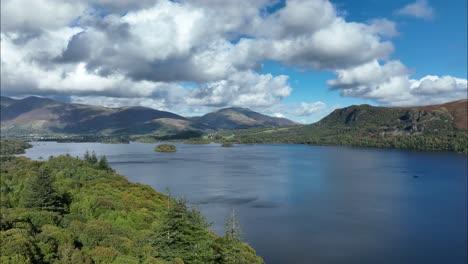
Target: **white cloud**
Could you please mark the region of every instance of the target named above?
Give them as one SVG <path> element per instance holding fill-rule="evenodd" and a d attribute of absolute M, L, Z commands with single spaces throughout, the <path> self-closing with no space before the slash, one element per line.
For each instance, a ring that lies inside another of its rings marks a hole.
<path fill-rule="evenodd" d="M 451 76 L 444 76 L 440 77 L 431 75 L 428 75 L 419 80 L 411 80 L 412 87 L 411 88 L 413 94 L 418 94 L 430 96 L 437 96 L 441 94 L 452 94 L 452 96 L 459 95 L 463 95 L 467 96 L 467 80 L 465 79 L 456 78 Z"/>
<path fill-rule="evenodd" d="M 278 102 L 282 99 L 290 95 L 292 88 L 287 84 L 288 77 L 284 75 L 280 75 L 275 77 L 270 74 L 260 75 L 251 71 L 235 73 L 224 80 L 214 82 L 210 82 L 197 89 L 193 89 L 187 99 L 187 103 L 191 105 L 199 105 L 218 106 L 220 107 L 228 105 L 237 106 L 262 107 L 268 107 Z"/>
<path fill-rule="evenodd" d="M 379 19 L 372 19 L 370 22 L 371 31 L 372 31 L 383 36 L 391 37 L 395 37 L 399 35 L 399 31 L 398 33 L 396 26 L 396 23 L 387 19 L 383 18 Z"/>
<path fill-rule="evenodd" d="M 326 104 L 320 101 L 317 102 L 309 103 L 302 102 L 294 114 L 297 116 L 307 116 L 316 113 L 325 109 L 326 108 Z"/>
<path fill-rule="evenodd" d="M 1 5 L 1 28 L 2 32 L 35 32 L 46 29 L 58 29 L 63 27 L 70 23 L 74 19 L 78 17 L 86 8 L 86 4 L 79 1 L 63 0 L 36 0 L 32 1 L 28 0 L 2 0 Z"/>
<path fill-rule="evenodd" d="M 376 61 L 356 67 L 342 70 L 337 70 L 337 79 L 328 81 L 328 83 L 332 88 L 341 90 L 342 95 L 362 98 L 371 99 L 386 105 L 416 105 L 436 103 L 443 103 L 449 101 L 463 99 L 467 97 L 467 80 L 448 76 L 439 77 L 437 76 L 427 76 L 420 79 L 411 79 L 409 70 L 400 61 L 390 61 L 382 65 Z"/>
<path fill-rule="evenodd" d="M 279 118 L 285 118 L 285 115 L 281 113 L 273 113 L 272 116 Z"/>
<path fill-rule="evenodd" d="M 433 9 L 429 4 L 427 0 L 418 0 L 415 2 L 407 5 L 397 11 L 397 14 L 402 15 L 410 16 L 412 17 L 419 18 L 428 19 L 433 17 Z"/>

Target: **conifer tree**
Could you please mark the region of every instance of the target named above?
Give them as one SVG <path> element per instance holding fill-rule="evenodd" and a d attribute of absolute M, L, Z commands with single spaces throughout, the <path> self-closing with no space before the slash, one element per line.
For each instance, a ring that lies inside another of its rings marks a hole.
<path fill-rule="evenodd" d="M 154 236 L 153 244 L 156 250 L 156 257 L 171 261 L 178 257 L 182 259 L 185 263 L 203 264 L 208 263 L 213 263 L 214 257 L 214 253 L 212 247 L 213 240 L 210 234 L 209 225 L 199 211 L 187 207 L 185 199 L 175 200 L 171 203 L 168 211 L 163 218 L 161 223 Z"/>
<path fill-rule="evenodd" d="M 89 152 L 87 149 L 83 157 L 83 159 L 88 162 L 90 162 L 90 157 L 91 157 Z"/>
<path fill-rule="evenodd" d="M 105 170 L 109 170 L 110 169 L 110 165 L 109 167 L 108 162 L 106 157 L 105 155 L 101 157 L 98 164 L 99 169 Z"/>
<path fill-rule="evenodd" d="M 93 151 L 90 158 L 90 162 L 93 163 L 97 163 L 98 161 L 97 157 L 95 152 Z"/>
<path fill-rule="evenodd" d="M 62 209 L 62 205 L 61 198 L 54 186 L 54 178 L 49 167 L 45 165 L 39 168 L 37 176 L 33 176 L 27 184 L 24 193 L 24 203 L 25 207 L 30 208 L 34 208 L 38 209 L 45 210 L 57 211 Z"/>
<path fill-rule="evenodd" d="M 229 239 L 233 240 L 234 241 L 240 241 L 241 239 L 241 231 L 239 223 L 239 220 L 237 215 L 235 209 L 232 209 L 231 213 L 226 220 L 225 227 L 225 236 Z"/>
<path fill-rule="evenodd" d="M 225 235 L 217 240 L 218 245 L 220 246 L 216 247 L 217 259 L 217 263 L 230 264 L 243 264 L 250 263 L 246 256 L 242 254 L 242 250 L 241 231 L 238 216 L 233 208 L 230 215 L 226 218 L 225 229 Z"/>

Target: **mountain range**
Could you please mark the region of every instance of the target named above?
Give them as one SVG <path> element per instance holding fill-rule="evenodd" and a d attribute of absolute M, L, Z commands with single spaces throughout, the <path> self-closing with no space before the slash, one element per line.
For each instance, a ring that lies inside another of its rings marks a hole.
<path fill-rule="evenodd" d="M 112 108 L 79 104 L 65 103 L 46 98 L 32 96 L 22 99 L 15 99 L 2 96 L 0 101 L 1 109 L 1 127 L 3 135 L 26 135 L 35 134 L 39 135 L 64 134 L 137 135 L 167 136 L 190 132 L 201 134 L 222 129 L 236 129 L 258 127 L 275 127 L 297 125 L 293 121 L 283 118 L 272 117 L 258 113 L 246 108 L 235 107 L 222 109 L 199 117 L 185 117 L 172 113 L 139 106 Z"/>
<path fill-rule="evenodd" d="M 287 119 L 264 115 L 245 108 L 234 107 L 221 109 L 198 117 L 184 117 L 170 112 L 137 106 L 113 108 L 61 102 L 46 98 L 32 97 L 21 99 L 1 97 L 1 131 L 3 137 L 18 136 L 45 135 L 49 136 L 78 135 L 113 137 L 119 136 L 137 140 L 152 140 L 196 138 L 200 140 L 229 141 L 240 143 L 294 143 L 322 145 L 341 145 L 407 148 L 468 152 L 467 115 L 468 100 L 455 101 L 444 104 L 413 107 L 379 107 L 367 105 L 355 105 L 335 110 L 318 122 L 307 125 L 301 125 Z"/>

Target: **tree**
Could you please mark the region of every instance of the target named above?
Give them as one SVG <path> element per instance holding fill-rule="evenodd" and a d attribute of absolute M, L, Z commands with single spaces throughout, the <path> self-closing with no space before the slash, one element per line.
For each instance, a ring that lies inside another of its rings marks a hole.
<path fill-rule="evenodd" d="M 83 159 L 88 162 L 90 162 L 90 157 L 91 157 L 89 152 L 87 149 L 83 157 Z"/>
<path fill-rule="evenodd" d="M 225 227 L 225 236 L 229 239 L 233 240 L 234 241 L 241 241 L 241 231 L 239 223 L 239 220 L 237 215 L 235 209 L 232 209 L 231 213 L 226 220 Z"/>
<path fill-rule="evenodd" d="M 101 157 L 98 164 L 99 169 L 105 170 L 109 170 L 110 169 L 110 165 L 109 167 L 108 162 L 106 157 L 105 155 Z"/>
<path fill-rule="evenodd" d="M 32 177 L 27 184 L 24 193 L 24 203 L 25 207 L 30 208 L 34 208 L 44 210 L 48 210 L 55 211 L 63 209 L 61 198 L 54 185 L 54 177 L 51 173 L 50 168 L 46 165 L 44 165 L 39 168 L 37 175 Z"/>
<path fill-rule="evenodd" d="M 0 249 L 1 263 L 27 263 L 36 262 L 40 259 L 39 251 L 36 246 L 34 238 L 25 230 L 15 228 L 4 231 L 0 231 L 1 251 Z"/>
<path fill-rule="evenodd" d="M 156 231 L 154 237 L 153 241 L 156 251 L 156 257 L 170 261 L 174 261 L 178 257 L 182 259 L 185 263 L 192 263 L 197 264 L 212 263 L 214 259 L 214 253 L 212 249 L 213 238 L 210 236 L 209 225 L 199 211 L 188 207 L 185 200 L 174 200 L 170 205 L 170 207 Z"/>
<path fill-rule="evenodd" d="M 215 249 L 217 258 L 216 259 L 216 263 L 231 264 L 261 263 L 259 259 L 254 255 L 245 254 L 245 253 L 241 239 L 241 231 L 238 216 L 233 208 L 230 215 L 226 218 L 225 229 L 225 235 L 221 237 L 216 240 Z"/>
<path fill-rule="evenodd" d="M 97 157 L 95 152 L 93 151 L 90 158 L 90 162 L 93 163 L 97 163 L 98 161 Z"/>

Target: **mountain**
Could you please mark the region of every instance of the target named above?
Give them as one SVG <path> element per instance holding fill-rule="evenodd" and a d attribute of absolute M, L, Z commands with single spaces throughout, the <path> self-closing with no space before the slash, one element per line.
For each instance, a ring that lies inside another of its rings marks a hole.
<path fill-rule="evenodd" d="M 31 96 L 23 99 L 14 99 L 1 96 L 1 129 L 4 136 L 28 135 L 32 134 L 41 135 L 60 135 L 64 134 L 79 135 L 106 135 L 111 136 L 150 135 L 160 137 L 191 137 L 221 129 L 226 129 L 255 127 L 295 125 L 295 123 L 287 119 L 271 117 L 243 108 L 229 108 L 220 110 L 201 117 L 188 118 L 169 112 L 138 106 L 129 107 L 111 108 L 79 104 L 72 104 L 60 102 L 51 99 Z"/>
<path fill-rule="evenodd" d="M 343 127 L 379 130 L 383 132 L 402 133 L 410 133 L 435 132 L 445 130 L 452 130 L 456 128 L 467 130 L 467 100 L 461 100 L 444 104 L 415 107 L 378 107 L 367 105 L 351 106 L 333 111 L 331 114 L 319 121 L 317 125 L 332 127 Z"/>
<path fill-rule="evenodd" d="M 212 137 L 216 140 L 222 140 L 228 137 L 235 142 L 242 143 L 295 143 L 319 145 L 340 145 L 374 147 L 402 148 L 432 150 L 445 150 L 461 152 L 468 152 L 467 113 L 468 100 L 461 100 L 444 104 L 415 107 L 378 107 L 367 105 L 355 105 L 335 110 L 317 123 L 299 126 L 276 128 L 257 128 L 224 132 L 219 132 Z"/>
<path fill-rule="evenodd" d="M 223 129 L 227 130 L 234 129 L 240 129 L 256 127 L 273 127 L 292 126 L 298 124 L 294 122 L 285 118 L 281 118 L 273 117 L 261 114 L 253 111 L 247 108 L 233 107 L 221 109 L 217 111 L 209 113 L 200 117 L 196 117 L 190 118 L 196 121 L 218 129 Z"/>
<path fill-rule="evenodd" d="M 168 135 L 175 134 L 186 131 L 203 131 L 211 129 L 205 125 L 197 123 L 178 115 L 168 112 L 155 110 L 150 108 L 140 107 L 130 107 L 110 108 L 78 104 L 71 104 L 55 101 L 47 98 L 33 97 L 17 100 L 6 97 L 1 97 L 1 128 L 4 135 L 45 134 L 93 134 L 116 135 L 143 134 L 151 134 L 163 136 Z"/>

